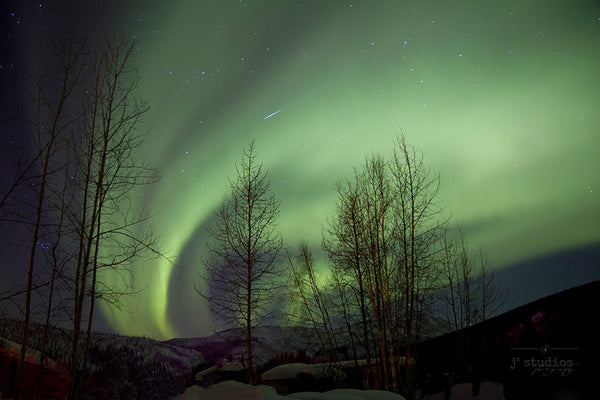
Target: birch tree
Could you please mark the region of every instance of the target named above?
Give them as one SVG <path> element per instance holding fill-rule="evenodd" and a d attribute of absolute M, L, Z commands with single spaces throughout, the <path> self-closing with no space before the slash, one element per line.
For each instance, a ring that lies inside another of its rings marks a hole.
<path fill-rule="evenodd" d="M 438 198 L 439 178 L 426 167 L 420 154 L 407 144 L 404 136 L 397 136 L 393 155 L 390 162 L 380 155 L 369 156 L 361 169 L 356 170 L 354 178 L 338 186 L 339 197 L 336 217 L 330 222 L 323 240 L 323 245 L 338 274 L 352 277 L 361 315 L 364 346 L 369 360 L 370 341 L 374 339 L 374 357 L 380 359 L 382 367 L 378 369 L 381 385 L 388 390 L 401 391 L 410 397 L 414 394 L 416 345 L 420 337 L 423 318 L 431 293 L 437 282 L 440 233 L 445 224 Z M 375 339 L 369 332 L 370 325 L 374 325 Z M 373 323 L 367 321 L 367 312 Z M 403 368 L 404 376 L 400 376 Z"/>
<path fill-rule="evenodd" d="M 396 139 L 396 143 L 390 167 L 393 178 L 391 193 L 394 199 L 394 241 L 396 246 L 395 261 L 400 295 L 398 303 L 403 305 L 403 319 L 399 314 L 397 319 L 402 321 L 404 357 L 404 368 L 403 391 L 409 398 L 413 397 L 415 389 L 416 345 L 419 341 L 424 314 L 427 309 L 426 302 L 430 301 L 432 290 L 436 287 L 439 270 L 439 244 L 448 219 L 443 214 L 439 198 L 440 177 L 429 169 L 424 162 L 423 155 L 407 143 L 405 135 L 398 135 Z"/>

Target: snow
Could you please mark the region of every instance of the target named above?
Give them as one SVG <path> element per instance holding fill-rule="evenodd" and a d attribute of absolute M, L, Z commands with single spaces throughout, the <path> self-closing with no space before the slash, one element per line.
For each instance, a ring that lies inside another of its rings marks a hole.
<path fill-rule="evenodd" d="M 294 363 L 290 363 L 277 366 L 270 370 L 263 373 L 262 376 L 262 380 L 272 380 L 293 379 L 297 378 L 301 374 L 308 374 L 316 379 L 328 376 L 329 364 L 316 364 Z"/>
<path fill-rule="evenodd" d="M 224 363 L 220 369 L 221 371 L 236 372 L 242 371 L 246 369 L 245 368 L 244 365 L 240 362 L 226 362 L 228 363 Z"/>
<path fill-rule="evenodd" d="M 385 391 L 377 390 L 340 389 L 336 389 L 324 393 L 312 392 L 303 392 L 290 394 L 281 398 L 307 400 L 404 400 L 404 398 L 398 394 Z"/>
<path fill-rule="evenodd" d="M 284 397 L 288 399 L 311 400 L 364 400 L 364 398 L 359 396 L 354 395 L 347 393 L 334 393 L 328 392 L 324 393 L 312 392 L 302 392 L 298 393 L 294 393 Z"/>
<path fill-rule="evenodd" d="M 256 386 L 252 386 L 229 380 L 216 384 L 205 389 L 198 386 L 189 387 L 182 395 L 177 396 L 174 400 L 221 400 L 226 399 L 249 400 L 276 400 L 285 399 L 285 397 L 278 395 L 272 387 L 262 385 Z"/>
<path fill-rule="evenodd" d="M 205 375 L 208 375 L 218 370 L 219 368 L 217 365 L 210 367 L 201 371 L 196 374 L 196 381 L 198 381 L 202 379 Z"/>
<path fill-rule="evenodd" d="M 362 400 L 400 400 L 405 398 L 395 393 L 379 390 L 370 390 L 344 389 L 335 389 L 326 393 L 331 395 L 338 394 L 346 394 L 355 396 Z"/>
<path fill-rule="evenodd" d="M 194 386 L 190 387 L 182 394 L 172 400 L 219 400 L 226 399 L 249 400 L 405 400 L 401 395 L 388 392 L 376 390 L 339 389 L 323 393 L 311 392 L 294 393 L 287 396 L 278 395 L 272 387 L 263 385 L 253 386 L 246 385 L 235 381 L 226 381 L 214 385 L 206 389 L 198 386 Z"/>
<path fill-rule="evenodd" d="M 189 387 L 184 394 L 177 396 L 174 400 L 217 400 L 228 399 L 251 400 L 405 400 L 402 396 L 389 392 L 377 390 L 337 389 L 323 393 L 313 392 L 303 392 L 290 394 L 286 396 L 278 395 L 272 387 L 263 385 L 251 386 L 233 381 L 225 381 L 205 389 L 198 386 Z M 482 382 L 478 396 L 472 397 L 472 383 L 464 383 L 453 385 L 450 400 L 504 400 L 503 393 L 503 384 L 495 382 Z M 444 392 L 440 392 L 434 395 L 425 395 L 422 400 L 444 400 Z"/>

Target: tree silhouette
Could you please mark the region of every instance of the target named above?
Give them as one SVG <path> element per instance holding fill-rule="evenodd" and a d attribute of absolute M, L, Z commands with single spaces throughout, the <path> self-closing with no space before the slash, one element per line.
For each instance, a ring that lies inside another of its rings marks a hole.
<path fill-rule="evenodd" d="M 141 161 L 136 153 L 143 142 L 143 136 L 138 130 L 139 122 L 149 107 L 135 95 L 138 79 L 137 70 L 130 65 L 134 47 L 130 39 L 106 38 L 92 57 L 87 54 L 89 43 L 72 32 L 51 43 L 55 47 L 56 74 L 33 76 L 37 91 L 36 118 L 32 125 L 32 142 L 38 145 L 31 160 L 1 200 L 5 200 L 23 181 L 28 183 L 35 195 L 31 204 L 24 204 L 15 220 L 23 220 L 31 225 L 31 235 L 28 241 L 29 254 L 25 288 L 2 298 L 11 299 L 24 294 L 21 358 L 15 376 L 13 397 L 21 397 L 21 379 L 35 300 L 45 304 L 45 324 L 49 325 L 51 316 L 58 308 L 72 324 L 71 353 L 63 355 L 69 358 L 71 381 L 69 399 L 81 398 L 83 394 L 90 337 L 96 300 L 100 299 L 110 305 L 118 305 L 123 295 L 134 293 L 129 266 L 139 257 L 160 255 L 147 210 L 136 207 L 132 192 L 140 186 L 157 182 L 157 172 Z M 121 287 L 112 286 L 101 272 L 110 270 L 123 279 Z M 42 345 L 42 366 L 47 343 L 45 338 Z M 59 297 L 58 306 L 52 299 Z"/>
<path fill-rule="evenodd" d="M 155 183 L 158 178 L 157 172 L 141 161 L 136 153 L 144 141 L 137 128 L 142 117 L 150 108 L 134 94 L 139 78 L 136 69 L 130 65 L 134 49 L 132 41 L 125 38 L 114 38 L 107 38 L 91 65 L 91 80 L 77 133 L 70 142 L 73 158 L 73 201 L 66 204 L 76 245 L 72 255 L 74 262 L 73 273 L 70 277 L 73 297 L 73 332 L 71 358 L 72 383 L 69 399 L 81 398 L 85 376 L 91 329 L 96 298 L 117 306 L 122 295 L 133 293 L 132 285 L 127 278 L 132 261 L 141 257 L 158 255 L 156 237 L 148 224 L 150 217 L 142 210 L 137 210 L 131 197 L 134 190 L 140 186 Z M 126 289 L 111 288 L 101 280 L 101 271 L 115 271 L 123 278 Z M 79 348 L 81 328 L 83 321 L 87 322 L 83 351 Z"/>
<path fill-rule="evenodd" d="M 458 367 L 462 370 L 466 370 L 469 365 L 473 363 L 472 344 L 477 345 L 477 343 L 471 343 L 470 330 L 471 326 L 486 320 L 489 316 L 497 312 L 504 303 L 505 295 L 499 287 L 489 262 L 481 249 L 476 256 L 468 248 L 463 231 L 458 227 L 454 238 L 450 236 L 450 232 L 446 232 L 443 239 L 442 252 L 442 289 L 440 293 L 441 305 L 446 314 L 451 326 L 451 330 L 456 332 L 457 345 L 460 356 L 461 363 Z"/>
<path fill-rule="evenodd" d="M 249 384 L 254 382 L 252 347 L 252 328 L 264 315 L 265 307 L 271 296 L 275 278 L 280 274 L 275 262 L 282 247 L 282 240 L 275 227 L 279 212 L 279 202 L 270 190 L 270 185 L 261 163 L 257 163 L 253 141 L 244 151 L 240 164 L 236 166 L 237 177 L 229 182 L 231 191 L 216 213 L 217 222 L 208 229 L 213 242 L 209 243 L 209 253 L 204 261 L 205 273 L 203 277 L 209 291 L 205 293 L 196 286 L 198 293 L 207 300 L 210 310 L 220 319 L 245 330 L 247 370 Z"/>
<path fill-rule="evenodd" d="M 84 66 L 85 50 L 85 42 L 71 38 L 66 39 L 63 46 L 55 46 L 56 56 L 60 73 L 58 82 L 51 82 L 40 78 L 35 82 L 38 90 L 37 115 L 35 138 L 37 145 L 35 161 L 39 162 L 35 183 L 36 198 L 34 208 L 27 274 L 25 295 L 24 318 L 21 339 L 21 352 L 15 380 L 15 389 L 14 398 L 19 399 L 31 316 L 33 287 L 33 280 L 35 272 L 37 250 L 40 246 L 40 237 L 44 222 L 48 220 L 47 216 L 50 187 L 53 176 L 56 171 L 57 154 L 64 138 L 64 129 L 72 123 L 65 122 L 68 104 L 72 99 Z M 25 174 L 21 176 L 26 180 L 28 170 L 33 167 L 33 163 L 25 169 Z M 17 188 L 14 184 L 11 189 Z M 58 83 L 57 87 L 53 86 Z"/>
<path fill-rule="evenodd" d="M 356 170 L 353 179 L 338 185 L 338 199 L 336 217 L 328 223 L 323 240 L 323 246 L 333 264 L 339 282 L 352 288 L 355 295 L 354 314 L 360 316 L 361 334 L 369 368 L 371 344 L 373 340 L 374 357 L 380 360 L 381 366 L 376 369 L 381 387 L 394 391 L 402 390 L 409 398 L 413 396 L 415 379 L 415 347 L 421 333 L 422 322 L 432 290 L 437 284 L 439 242 L 446 220 L 442 217 L 438 197 L 439 177 L 431 173 L 424 163 L 421 155 L 407 144 L 404 136 L 398 136 L 391 161 L 377 154 L 366 158 L 362 168 Z M 406 376 L 400 378 L 402 368 Z"/>

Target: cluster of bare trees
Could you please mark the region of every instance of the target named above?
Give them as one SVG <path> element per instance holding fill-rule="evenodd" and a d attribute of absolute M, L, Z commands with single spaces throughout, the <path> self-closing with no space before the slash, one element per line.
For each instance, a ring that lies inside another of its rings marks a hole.
<path fill-rule="evenodd" d="M 19 210 L 4 219 L 16 223 L 25 224 L 30 232 L 28 266 L 25 286 L 3 294 L 0 298 L 7 299 L 23 296 L 23 323 L 20 360 L 14 385 L 14 398 L 19 398 L 30 323 L 34 318 L 45 323 L 46 329 L 52 323 L 72 326 L 72 343 L 69 364 L 71 380 L 70 399 L 81 398 L 86 377 L 86 362 L 96 301 L 101 300 L 118 307 L 121 295 L 133 292 L 131 262 L 138 257 L 157 255 L 156 238 L 149 224 L 147 211 L 138 209 L 134 197 L 138 186 L 154 183 L 158 178 L 157 173 L 141 160 L 136 153 L 142 143 L 143 137 L 137 127 L 148 106 L 135 95 L 138 78 L 136 69 L 131 66 L 133 47 L 131 40 L 110 38 L 95 46 L 98 50 L 90 53 L 91 42 L 74 36 L 67 36 L 53 43 L 57 67 L 48 74 L 36 76 L 37 101 L 32 128 L 36 152 L 25 168 L 18 170 L 13 183 L 2 196 L 3 211 Z M 121 284 L 116 287 L 109 285 L 103 277 L 108 271 L 122 278 Z M 40 366 L 44 366 L 45 340 L 41 352 Z M 34 315 L 35 304 L 43 306 L 43 310 Z M 17 200 L 23 197 L 34 198 L 34 202 Z"/>
<path fill-rule="evenodd" d="M 403 393 L 410 398 L 414 395 L 416 375 L 416 346 L 425 331 L 431 329 L 439 315 L 440 303 L 455 330 L 480 321 L 496 310 L 499 292 L 484 256 L 480 254 L 477 267 L 467 248 L 461 231 L 453 235 L 438 196 L 440 179 L 427 168 L 420 153 L 406 143 L 405 136 L 397 136 L 391 160 L 377 154 L 366 158 L 364 164 L 354 172 L 353 178 L 339 184 L 336 213 L 323 230 L 322 247 L 328 257 L 329 265 L 324 271 L 317 269 L 310 248 L 302 241 L 295 255 L 285 251 L 286 257 L 277 259 L 283 245 L 274 227 L 280 206 L 271 193 L 260 164 L 256 164 L 253 143 L 246 149 L 235 180 L 231 182 L 231 192 L 217 212 L 217 221 L 209 231 L 212 238 L 209 255 L 204 262 L 206 290 L 197 289 L 217 316 L 244 328 L 246 333 L 246 357 L 250 383 L 253 371 L 251 330 L 282 275 L 281 265 L 286 265 L 290 319 L 293 324 L 304 324 L 312 327 L 332 366 L 332 375 L 339 382 L 338 369 L 333 367 L 341 358 L 338 350 L 349 343 L 356 363 L 360 357 L 366 365 L 367 385 Z"/>
<path fill-rule="evenodd" d="M 414 381 L 415 346 L 421 333 L 423 315 L 428 306 L 428 295 L 435 288 L 437 257 L 436 245 L 442 232 L 441 209 L 437 197 L 439 177 L 430 173 L 422 159 L 406 142 L 402 135 L 396 139 L 395 151 L 390 161 L 378 154 L 367 158 L 361 169 L 355 170 L 353 179 L 339 184 L 336 214 L 324 230 L 323 245 L 331 263 L 332 284 L 330 290 L 339 292 L 337 306 L 345 316 L 343 321 L 354 347 L 360 347 L 366 359 L 369 383 L 394 391 L 410 392 L 413 388 L 406 386 Z M 317 290 L 316 285 L 311 285 L 311 291 Z M 380 367 L 371 369 L 376 363 Z"/>
<path fill-rule="evenodd" d="M 288 253 L 288 264 L 293 294 L 289 297 L 299 298 L 300 310 L 290 311 L 289 319 L 294 323 L 308 323 L 313 328 L 322 349 L 326 350 L 328 358 L 332 361 L 330 372 L 337 383 L 341 378 L 338 374 L 338 369 L 333 367 L 340 359 L 338 352 L 338 332 L 339 325 L 337 309 L 332 308 L 335 299 L 331 298 L 331 293 L 320 283 L 312 254 L 306 242 L 300 242 L 295 258 Z M 340 282 L 336 282 L 338 286 L 340 295 L 344 293 Z M 345 317 L 348 313 L 341 313 Z M 342 302 L 342 307 L 346 304 Z"/>
<path fill-rule="evenodd" d="M 453 310 L 455 316 L 470 314 L 470 323 L 478 322 L 497 309 L 499 291 L 495 286 L 487 262 L 481 253 L 481 267 L 475 270 L 461 235 L 458 241 L 449 237 L 449 223 L 438 198 L 439 178 L 425 166 L 422 155 L 406 143 L 405 136 L 397 136 L 392 159 L 386 160 L 382 155 L 372 155 L 356 170 L 352 179 L 339 184 L 336 214 L 328 223 L 323 232 L 322 246 L 330 261 L 330 279 L 326 282 L 318 282 L 315 277 L 315 268 L 305 246 L 301 245 L 296 259 L 289 258 L 290 269 L 300 301 L 306 311 L 303 316 L 315 329 L 323 347 L 329 349 L 331 362 L 337 362 L 338 342 L 350 343 L 355 358 L 364 358 L 368 386 L 401 392 L 410 398 L 414 395 L 416 375 L 416 346 L 425 331 L 436 327 L 431 325 L 439 316 L 440 298 L 444 299 L 443 305 Z M 456 318 L 455 330 L 463 327 Z M 462 273 L 459 288 L 456 275 Z M 449 292 L 453 297 L 439 296 Z"/>
<path fill-rule="evenodd" d="M 456 329 L 485 318 L 498 293 L 493 284 L 487 263 L 480 254 L 480 268 L 475 270 L 460 230 L 457 239 L 449 239 L 448 224 L 438 199 L 439 178 L 426 167 L 421 156 L 399 136 L 390 162 L 379 155 L 368 157 L 361 169 L 357 169 L 352 180 L 339 184 L 336 215 L 325 228 L 322 245 L 330 260 L 330 279 L 326 282 L 321 282 L 310 249 L 302 241 L 296 255 L 287 254 L 287 263 L 298 319 L 313 327 L 320 343 L 332 364 L 339 361 L 339 344 L 350 342 L 356 360 L 359 354 L 366 358 L 368 385 L 413 395 L 415 388 L 416 345 L 441 293 L 450 295 L 442 297 Z M 210 231 L 213 240 L 209 256 L 205 261 L 205 281 L 208 291 L 199 290 L 215 314 L 245 329 L 249 378 L 252 382 L 252 326 L 275 285 L 274 276 L 278 276 L 277 259 L 282 243 L 274 228 L 280 206 L 271 193 L 260 164 L 256 164 L 253 145 L 249 145 L 237 170 L 237 180 L 231 182 L 231 193 L 217 213 L 218 220 Z"/>

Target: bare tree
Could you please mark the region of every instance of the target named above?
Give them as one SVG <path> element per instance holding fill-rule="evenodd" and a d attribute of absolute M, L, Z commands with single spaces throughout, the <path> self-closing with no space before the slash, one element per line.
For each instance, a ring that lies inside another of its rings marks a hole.
<path fill-rule="evenodd" d="M 503 294 L 496 281 L 494 273 L 487 258 L 481 249 L 475 256 L 469 249 L 462 229 L 457 228 L 454 237 L 450 237 L 447 231 L 444 237 L 443 248 L 443 261 L 444 271 L 442 284 L 445 289 L 442 296 L 442 301 L 445 306 L 448 317 L 452 324 L 454 330 L 458 330 L 486 320 L 491 315 L 497 312 L 503 303 Z"/>
<path fill-rule="evenodd" d="M 439 176 L 430 173 L 421 155 L 406 143 L 404 136 L 398 136 L 391 161 L 386 161 L 380 154 L 368 157 L 361 170 L 355 171 L 354 179 L 338 186 L 339 199 L 336 218 L 330 222 L 323 239 L 323 245 L 335 267 L 335 274 L 352 278 L 362 320 L 363 342 L 369 359 L 370 339 L 368 313 L 373 322 L 376 336 L 375 356 L 380 360 L 379 374 L 381 385 L 388 390 L 401 390 L 410 398 L 414 393 L 416 345 L 421 333 L 423 317 L 428 308 L 430 295 L 435 285 L 439 240 L 445 222 L 438 199 Z M 399 373 L 402 369 L 406 372 L 402 380 Z"/>
<path fill-rule="evenodd" d="M 367 387 L 372 388 L 372 362 L 370 331 L 371 322 L 370 313 L 370 303 L 367 295 L 366 280 L 366 261 L 364 256 L 362 211 L 361 192 L 355 181 L 338 185 L 338 200 L 336 208 L 336 216 L 329 223 L 323 234 L 322 246 L 328 255 L 329 259 L 333 266 L 333 274 L 338 281 L 340 286 L 348 286 L 352 290 L 355 299 L 354 308 L 360 317 L 360 332 L 361 344 L 365 351 L 367 370 Z M 352 315 L 353 311 L 349 308 L 343 309 Z"/>
<path fill-rule="evenodd" d="M 267 175 L 262 168 L 262 163 L 257 162 L 253 141 L 244 151 L 240 164 L 236 166 L 237 177 L 229 182 L 231 191 L 217 211 L 217 221 L 208 229 L 213 242 L 209 243 L 209 254 L 204 262 L 205 273 L 203 278 L 208 288 L 207 294 L 195 287 L 199 294 L 208 301 L 210 309 L 219 318 L 245 330 L 246 342 L 246 358 L 249 384 L 254 382 L 254 372 L 252 346 L 252 328 L 264 315 L 265 306 L 270 298 L 278 272 L 276 262 L 282 246 L 282 240 L 275 227 L 279 213 L 279 202 L 271 192 Z"/>
<path fill-rule="evenodd" d="M 506 303 L 506 293 L 500 286 L 498 282 L 493 268 L 491 265 L 490 261 L 482 249 L 479 249 L 478 256 L 478 262 L 479 268 L 477 272 L 478 274 L 478 289 L 479 295 L 477 299 L 479 305 L 479 309 L 477 315 L 481 321 L 485 321 L 491 316 L 496 315 Z"/>
<path fill-rule="evenodd" d="M 14 397 L 19 399 L 23 364 L 35 300 L 44 305 L 45 332 L 43 336 L 40 366 L 44 365 L 44 356 L 50 319 L 59 310 L 71 320 L 73 330 L 70 357 L 71 380 L 69 399 L 81 398 L 83 392 L 94 311 L 97 299 L 118 307 L 123 295 L 134 293 L 131 263 L 140 257 L 161 256 L 147 210 L 139 208 L 133 196 L 138 187 L 157 182 L 158 174 L 141 160 L 138 153 L 144 137 L 138 130 L 142 117 L 149 107 L 134 94 L 139 80 L 136 68 L 130 67 L 134 51 L 132 40 L 107 38 L 93 57 L 87 55 L 89 41 L 72 32 L 51 43 L 55 50 L 56 69 L 46 76 L 40 75 L 34 77 L 37 93 L 37 107 L 32 128 L 32 142 L 37 146 L 30 161 L 17 167 L 15 178 L 0 199 L 0 210 L 8 205 L 10 196 L 26 182 L 35 194 L 34 204 L 19 204 L 19 215 L 10 219 L 21 222 L 26 217 L 30 218 L 31 231 L 26 286 L 2 296 L 0 300 L 14 300 L 24 294 L 21 358 L 16 376 Z M 119 287 L 109 285 L 104 274 L 109 272 L 123 279 Z M 56 297 L 61 305 L 55 306 Z"/>
<path fill-rule="evenodd" d="M 497 312 L 503 304 L 504 295 L 498 286 L 488 260 L 482 250 L 475 256 L 469 249 L 463 231 L 458 227 L 453 237 L 446 231 L 443 238 L 442 255 L 443 275 L 441 297 L 442 306 L 445 311 L 454 331 L 456 331 L 457 345 L 462 364 L 458 367 L 465 370 L 472 362 L 470 350 L 472 346 L 469 329 L 473 325 L 484 321 L 491 315 Z"/>
<path fill-rule="evenodd" d="M 381 359 L 382 371 L 382 383 L 386 390 L 397 391 L 397 351 L 392 313 L 393 309 L 394 286 L 392 257 L 394 248 L 392 232 L 392 210 L 393 201 L 387 164 L 382 156 L 376 155 L 367 159 L 360 175 L 356 176 L 356 182 L 361 198 L 361 223 L 359 227 L 361 234 L 365 287 L 377 333 L 378 355 Z"/>
<path fill-rule="evenodd" d="M 51 327 L 52 317 L 55 312 L 55 307 L 54 298 L 60 282 L 59 278 L 63 273 L 66 262 L 65 258 L 61 256 L 64 244 L 63 243 L 64 226 L 66 210 L 64 206 L 68 180 L 64 178 L 62 189 L 57 193 L 53 193 L 53 199 L 62 199 L 57 202 L 58 208 L 56 211 L 56 222 L 51 245 L 48 252 L 43 253 L 50 270 L 50 277 L 46 278 L 49 283 L 46 303 L 45 318 L 43 328 L 42 341 L 40 351 L 40 356 L 35 387 L 34 398 L 39 398 L 41 388 L 42 376 L 47 360 L 47 351 L 49 336 L 49 332 Z M 68 173 L 67 169 L 64 170 L 66 176 Z"/>
<path fill-rule="evenodd" d="M 433 174 L 424 162 L 422 154 L 407 144 L 405 135 L 398 135 L 392 161 L 390 165 L 393 181 L 392 195 L 394 199 L 395 242 L 397 247 L 395 255 L 399 285 L 401 289 L 401 302 L 404 306 L 403 321 L 404 343 L 404 384 L 403 391 L 409 399 L 413 397 L 415 388 L 415 369 L 416 345 L 419 340 L 426 303 L 436 283 L 439 251 L 439 243 L 447 221 L 443 216 L 438 194 L 440 181 L 439 175 Z"/>
<path fill-rule="evenodd" d="M 448 236 L 448 231 L 444 234 L 443 259 L 445 284 L 444 286 L 448 289 L 443 292 L 443 300 L 446 306 L 447 316 L 451 322 L 454 330 L 457 331 L 465 327 L 469 326 L 476 321 L 475 294 L 475 274 L 473 262 L 465 243 L 464 235 L 461 229 L 458 229 L 456 238 L 452 240 Z"/>
<path fill-rule="evenodd" d="M 71 124 L 71 119 L 64 117 L 67 113 L 68 103 L 71 99 L 83 69 L 84 47 L 85 43 L 71 38 L 64 42 L 62 48 L 53 43 L 59 65 L 59 82 L 49 82 L 49 79 L 39 79 L 35 82 L 38 89 L 38 97 L 36 119 L 35 125 L 37 129 L 36 133 L 37 155 L 34 160 L 39 162 L 36 177 L 36 200 L 30 245 L 25 296 L 24 317 L 21 339 L 21 350 L 14 388 L 14 399 L 20 399 L 21 382 L 27 345 L 31 315 L 32 299 L 37 250 L 40 246 L 40 231 L 42 227 L 48 201 L 48 187 L 56 170 L 57 156 L 60 141 L 65 129 Z M 27 171 L 34 168 L 32 163 L 26 167 L 24 175 L 14 180 L 11 190 L 15 189 L 20 181 L 27 181 Z"/>
<path fill-rule="evenodd" d="M 339 362 L 338 346 L 336 334 L 336 329 L 331 312 L 332 305 L 328 298 L 328 293 L 331 293 L 332 288 L 322 287 L 323 282 L 318 282 L 313 259 L 312 254 L 306 242 L 302 241 L 299 245 L 297 254 L 294 261 L 288 254 L 288 263 L 295 292 L 299 297 L 305 311 L 319 341 L 323 350 L 328 353 L 332 376 L 337 385 L 341 382 L 341 378 L 336 367 Z"/>
<path fill-rule="evenodd" d="M 158 178 L 157 172 L 140 160 L 136 153 L 143 142 L 143 135 L 137 131 L 142 117 L 148 110 L 148 106 L 134 94 L 139 79 L 136 70 L 130 66 L 134 48 L 131 40 L 108 38 L 91 65 L 91 80 L 78 131 L 74 132 L 70 145 L 75 161 L 72 187 L 76 201 L 67 204 L 75 242 L 74 266 L 71 278 L 73 297 L 73 331 L 70 367 L 72 376 L 70 399 L 81 398 L 86 372 L 86 364 L 96 298 L 116 305 L 122 295 L 133 292 L 129 267 L 134 260 L 140 257 L 157 255 L 156 238 L 148 224 L 149 220 L 146 210 L 137 211 L 131 196 L 138 187 L 156 182 Z M 125 290 L 107 286 L 101 279 L 100 274 L 104 271 L 113 271 L 124 277 Z M 87 320 L 86 331 L 82 353 L 79 348 L 82 323 Z M 87 303 L 87 316 L 83 315 Z"/>

